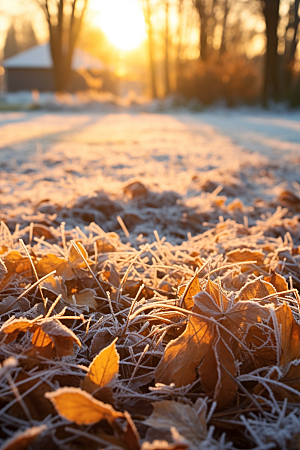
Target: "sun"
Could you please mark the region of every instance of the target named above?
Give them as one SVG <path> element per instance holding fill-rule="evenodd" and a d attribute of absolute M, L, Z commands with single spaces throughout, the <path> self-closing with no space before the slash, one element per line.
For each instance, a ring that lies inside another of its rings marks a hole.
<path fill-rule="evenodd" d="M 96 13 L 94 20 L 96 24 L 100 27 L 112 44 L 120 50 L 125 51 L 129 51 L 138 47 L 144 40 L 146 36 L 146 30 L 143 12 L 139 0 L 94 0 L 92 6 Z"/>

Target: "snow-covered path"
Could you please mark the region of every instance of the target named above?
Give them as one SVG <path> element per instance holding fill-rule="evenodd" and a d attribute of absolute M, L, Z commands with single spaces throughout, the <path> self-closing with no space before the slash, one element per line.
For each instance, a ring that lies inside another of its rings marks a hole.
<path fill-rule="evenodd" d="M 186 113 L 159 114 L 137 113 L 49 112 L 17 112 L 0 114 L 0 202 L 2 218 L 12 226 L 18 222 L 28 224 L 31 220 L 56 225 L 63 219 L 72 228 L 76 223 L 83 224 L 93 220 L 103 222 L 103 228 L 110 229 L 120 228 L 115 215 L 120 214 L 131 233 L 147 235 L 155 228 L 169 237 L 175 236 L 182 239 L 188 231 L 195 233 L 202 230 L 202 223 L 207 221 L 215 223 L 220 215 L 227 217 L 247 214 L 254 219 L 263 211 L 273 210 L 284 192 L 288 190 L 299 196 L 300 170 L 300 113 L 277 114 L 222 110 L 216 110 L 196 114 Z M 124 194 L 123 188 L 132 180 L 139 180 L 147 189 L 142 196 L 132 198 L 129 190 Z M 243 205 L 227 206 L 237 197 L 242 200 Z"/>

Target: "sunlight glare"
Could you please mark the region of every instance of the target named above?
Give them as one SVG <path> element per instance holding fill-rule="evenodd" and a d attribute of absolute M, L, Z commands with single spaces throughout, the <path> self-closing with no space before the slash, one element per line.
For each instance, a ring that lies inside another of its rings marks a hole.
<path fill-rule="evenodd" d="M 117 48 L 124 51 L 129 51 L 135 49 L 142 43 L 146 36 L 145 23 L 142 9 L 138 0 L 101 0 L 103 1 L 95 0 L 93 6 L 97 5 L 97 16 L 94 18 L 96 23 L 106 35 L 109 41 Z"/>

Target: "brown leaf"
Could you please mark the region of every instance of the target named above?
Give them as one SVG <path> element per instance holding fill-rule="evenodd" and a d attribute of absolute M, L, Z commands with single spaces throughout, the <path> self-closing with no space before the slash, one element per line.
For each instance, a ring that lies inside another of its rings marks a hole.
<path fill-rule="evenodd" d="M 236 301 L 244 301 L 256 299 L 263 299 L 268 296 L 276 293 L 276 289 L 269 283 L 265 281 L 258 279 L 253 280 L 248 283 L 243 287 L 237 297 Z M 275 295 L 274 297 L 267 301 L 271 303 L 277 302 Z"/>
<path fill-rule="evenodd" d="M 86 265 L 81 255 L 77 251 L 73 245 L 70 245 L 68 255 L 68 259 L 63 261 L 57 268 L 56 271 L 57 275 L 62 277 L 63 279 L 68 281 L 74 278 L 78 269 L 86 268 Z M 87 252 L 80 242 L 75 242 L 79 250 L 84 257 L 88 264 L 93 264 L 94 262 L 88 259 L 88 254 Z"/>
<path fill-rule="evenodd" d="M 92 356 L 98 353 L 106 347 L 113 342 L 114 338 L 109 332 L 107 328 L 100 328 L 96 333 L 93 338 L 90 349 L 90 355 Z"/>
<path fill-rule="evenodd" d="M 3 260 L 1 258 L 0 261 L 0 284 L 1 282 L 5 277 L 8 272 Z"/>
<path fill-rule="evenodd" d="M 73 355 L 73 343 L 78 344 L 76 345 L 81 346 L 81 342 L 75 334 L 58 320 L 54 318 L 49 319 L 44 319 L 41 324 L 41 329 L 51 340 L 56 351 L 57 357 L 61 358 L 62 356 Z"/>
<path fill-rule="evenodd" d="M 58 268 L 61 264 L 65 262 L 66 261 L 62 258 L 58 257 L 53 254 L 49 253 L 45 255 L 36 263 L 36 268 L 38 275 L 42 277 L 52 272 Z"/>
<path fill-rule="evenodd" d="M 109 346 L 104 349 L 97 355 L 89 366 L 89 370 L 81 384 L 82 389 L 86 390 L 87 392 L 92 393 L 96 390 L 105 386 L 111 383 L 115 380 L 118 375 L 119 369 L 119 356 L 116 350 L 115 342 L 117 341 L 117 337 Z"/>
<path fill-rule="evenodd" d="M 13 315 L 9 320 L 4 323 L 1 328 L 0 331 L 1 335 L 2 333 L 6 334 L 5 341 L 7 343 L 9 343 L 15 340 L 21 332 L 24 332 L 29 331 L 34 332 L 37 326 L 36 322 L 37 322 L 38 319 L 30 320 L 25 318 L 21 318 L 15 319 Z"/>
<path fill-rule="evenodd" d="M 209 279 L 206 285 L 205 290 L 213 299 L 215 301 L 216 305 L 218 305 L 221 310 L 222 311 L 226 311 L 228 307 L 229 303 L 229 301 L 227 297 L 220 287 L 214 282 L 209 278 Z"/>
<path fill-rule="evenodd" d="M 267 277 L 264 277 L 264 280 L 274 286 L 277 292 L 283 292 L 288 290 L 289 288 L 287 283 L 284 277 L 279 274 L 275 272 L 272 272 L 271 276 Z"/>
<path fill-rule="evenodd" d="M 162 401 L 153 403 L 154 410 L 149 418 L 145 422 L 147 425 L 157 429 L 163 429 L 170 430 L 170 428 L 175 427 L 179 434 L 185 438 L 190 445 L 189 449 L 199 449 L 203 440 L 206 438 L 207 432 L 207 427 L 205 419 L 202 415 L 199 417 L 195 409 L 188 405 L 174 401 L 162 400 Z"/>
<path fill-rule="evenodd" d="M 179 296 L 183 296 L 182 300 L 183 300 L 182 306 L 189 310 L 193 308 L 194 302 L 193 298 L 201 289 L 198 277 L 197 273 L 189 282 L 178 287 L 178 294 Z"/>
<path fill-rule="evenodd" d="M 90 309 L 97 310 L 98 304 L 95 298 L 96 292 L 93 290 L 88 288 L 74 294 L 76 302 L 77 305 L 84 306 L 88 306 L 89 308 Z M 65 300 L 70 303 L 74 303 L 71 297 L 69 297 Z"/>
<path fill-rule="evenodd" d="M 59 415 L 72 422 L 74 422 L 79 425 L 88 425 L 93 424 L 105 419 L 111 422 L 120 417 L 123 417 L 123 414 L 118 412 L 110 405 L 105 404 L 93 398 L 90 394 L 77 388 L 61 388 L 53 392 L 49 392 L 45 394 L 45 397 L 51 400 Z"/>
<path fill-rule="evenodd" d="M 19 252 L 15 251 L 11 251 L 9 254 L 4 257 L 4 263 L 10 276 L 14 274 L 14 273 L 19 274 L 24 273 L 26 272 L 31 273 L 31 265 L 30 261 L 28 257 L 23 257 Z"/>
<path fill-rule="evenodd" d="M 96 243 L 97 251 L 100 253 L 104 253 L 115 252 L 116 250 L 116 248 L 104 237 L 101 238 L 96 241 Z"/>
<path fill-rule="evenodd" d="M 214 340 L 211 344 L 200 366 L 199 370 L 202 386 L 207 395 L 213 398 L 213 400 L 217 402 L 219 411 L 231 405 L 237 390 L 237 385 L 228 374 L 226 370 L 234 377 L 236 376 L 235 360 L 233 354 L 228 345 L 228 336 L 222 337 L 221 333 L 217 332 Z"/>
<path fill-rule="evenodd" d="M 105 265 L 103 269 L 103 274 L 106 279 L 107 280 L 114 286 L 117 288 L 119 287 L 120 282 L 119 275 L 113 263 L 108 261 Z"/>
<path fill-rule="evenodd" d="M 134 198 L 139 196 L 143 196 L 147 195 L 148 191 L 144 184 L 138 181 L 134 181 L 124 186 L 123 191 L 125 194 L 131 198 Z"/>
<path fill-rule="evenodd" d="M 51 275 L 51 276 L 47 277 L 45 280 L 40 283 L 40 286 L 44 289 L 55 294 L 57 296 L 62 295 L 62 298 L 67 301 L 67 289 L 62 278 L 60 277 L 55 277 Z"/>
<path fill-rule="evenodd" d="M 35 427 L 29 428 L 24 431 L 19 432 L 15 433 L 12 437 L 5 441 L 0 450 L 26 450 L 38 437 L 41 433 L 47 429 L 47 425 L 42 425 Z"/>
<path fill-rule="evenodd" d="M 41 237 L 43 236 L 48 240 L 54 239 L 54 235 L 51 233 L 50 228 L 40 224 L 39 225 L 35 224 L 33 226 L 33 235 Z"/>
<path fill-rule="evenodd" d="M 284 366 L 288 364 L 292 361 L 300 358 L 300 325 L 296 322 L 294 318 L 290 307 L 285 303 L 276 309 L 276 316 L 281 337 L 281 350 L 280 365 Z"/>
<path fill-rule="evenodd" d="M 167 346 L 163 357 L 157 367 L 155 373 L 155 381 L 167 384 L 174 382 L 177 387 L 183 386 L 193 382 L 196 378 L 196 368 L 206 353 L 213 337 L 212 332 L 212 327 L 211 323 L 195 316 L 190 316 L 185 331 L 176 339 L 170 342 Z"/>
<path fill-rule="evenodd" d="M 256 264 L 260 266 L 263 265 L 264 261 L 264 253 L 260 251 L 246 248 L 242 249 L 237 249 L 233 250 L 228 253 L 227 254 L 228 261 L 233 263 L 236 262 L 256 261 Z"/>

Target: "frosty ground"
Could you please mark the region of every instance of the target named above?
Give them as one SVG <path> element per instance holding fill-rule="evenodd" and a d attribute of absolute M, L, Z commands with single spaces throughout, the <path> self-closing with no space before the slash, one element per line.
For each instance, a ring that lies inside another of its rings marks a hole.
<path fill-rule="evenodd" d="M 299 448 L 300 424 L 300 313 L 299 309 L 300 267 L 300 113 L 218 109 L 201 112 L 142 112 L 142 107 L 117 112 L 115 107 L 98 113 L 95 108 L 75 111 L 21 111 L 0 113 L 0 256 L 4 263 L 0 265 L 0 392 L 1 424 L 0 442 L 6 450 L 16 440 L 37 439 L 32 449 L 65 449 L 98 448 L 146 450 L 169 449 L 211 450 L 254 449 L 258 450 Z M 98 380 L 90 391 L 84 386 L 97 356 L 101 362 L 109 348 L 115 356 L 115 363 L 107 385 Z M 85 412 L 105 406 L 110 415 L 88 419 L 81 411 L 82 398 L 89 402 Z M 72 396 L 57 407 L 55 399 L 66 394 Z M 25 403 L 18 404 L 20 393 Z"/>
<path fill-rule="evenodd" d="M 125 237 L 116 216 L 121 217 L 130 234 L 130 238 L 151 241 L 154 229 L 173 242 L 184 240 L 189 232 L 193 235 L 203 231 L 222 216 L 240 221 L 247 219 L 252 224 L 263 214 L 273 213 L 278 206 L 292 208 L 293 212 L 299 211 L 298 199 L 300 176 L 300 112 L 272 112 L 218 109 L 200 113 L 167 113 L 163 114 L 130 112 L 121 113 L 25 111 L 4 113 L 0 114 L 0 171 L 1 218 L 13 229 L 17 223 L 22 227 L 33 221 L 56 227 L 63 220 L 68 228 L 81 227 L 95 220 L 105 231 L 116 231 Z M 133 181 L 139 181 L 145 187 L 140 190 L 125 189 Z"/>

